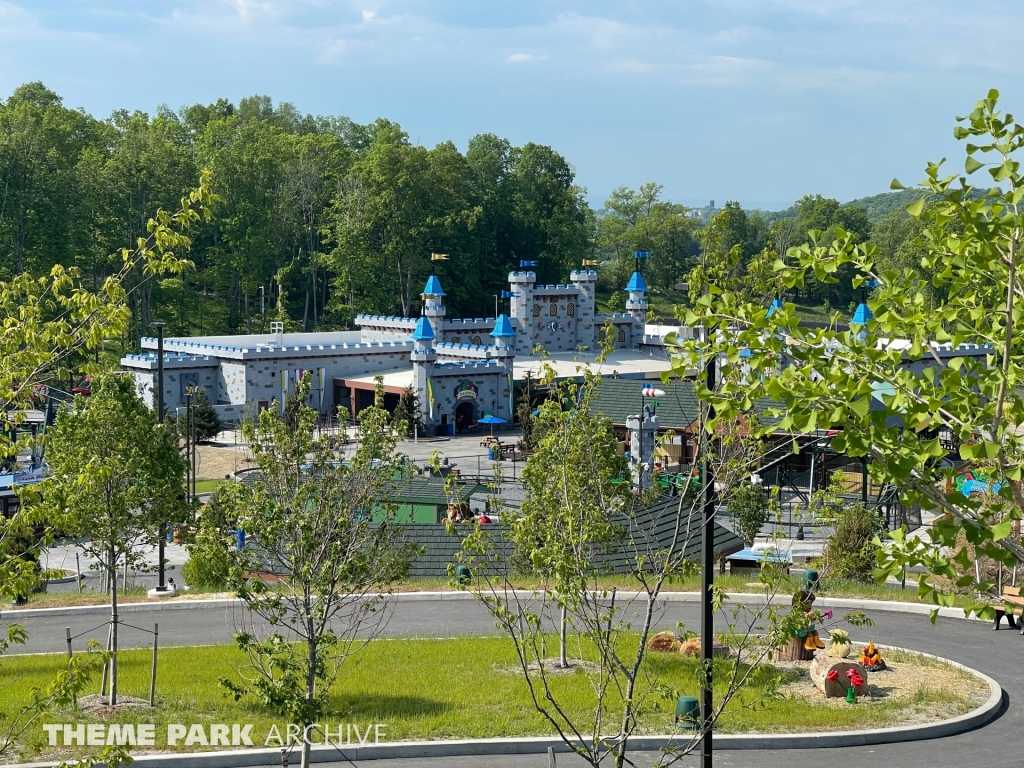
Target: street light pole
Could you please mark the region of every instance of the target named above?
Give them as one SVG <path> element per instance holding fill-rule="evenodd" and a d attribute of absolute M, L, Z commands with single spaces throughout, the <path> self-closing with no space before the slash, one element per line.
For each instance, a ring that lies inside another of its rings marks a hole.
<path fill-rule="evenodd" d="M 194 394 L 190 386 L 186 394 L 186 458 L 188 463 L 187 470 L 186 495 L 190 503 L 193 497 L 195 464 L 194 466 L 194 454 L 195 448 L 193 430 L 193 412 L 192 403 Z"/>
<path fill-rule="evenodd" d="M 157 418 L 157 424 L 161 426 L 164 422 L 164 332 L 165 322 L 156 320 L 149 325 L 157 330 L 157 396 L 156 400 Z M 158 530 L 158 591 L 166 591 L 165 576 L 165 552 L 166 524 L 161 520 Z"/>
<path fill-rule="evenodd" d="M 701 726 L 703 734 L 701 745 L 701 768 L 713 768 L 712 718 L 713 698 L 712 677 L 714 613 L 712 595 L 715 562 L 714 555 L 714 480 L 709 442 L 703 451 L 702 472 L 704 485 L 702 543 L 701 642 L 701 662 L 705 673 L 702 679 L 701 702 Z M 706 384 L 709 391 L 715 388 L 716 367 L 709 329 L 705 328 L 705 340 L 709 356 L 706 368 Z M 709 401 L 707 417 L 709 421 L 715 417 L 715 409 Z M 705 440 L 710 441 L 712 436 L 705 428 Z"/>

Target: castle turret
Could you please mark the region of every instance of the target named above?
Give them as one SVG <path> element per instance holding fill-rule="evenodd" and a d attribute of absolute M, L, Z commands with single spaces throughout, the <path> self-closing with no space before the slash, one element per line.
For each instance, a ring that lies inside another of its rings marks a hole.
<path fill-rule="evenodd" d="M 513 376 L 514 360 L 516 353 L 515 340 L 516 334 L 510 318 L 504 314 L 500 314 L 490 335 L 494 338 L 495 344 L 489 356 L 502 364 L 505 376 L 501 377 L 508 380 L 498 386 L 499 397 L 496 403 L 496 415 L 505 418 L 510 422 L 513 418 L 515 410 L 514 405 L 514 387 Z M 507 402 L 507 412 L 504 410 Z"/>
<path fill-rule="evenodd" d="M 437 353 L 433 346 L 436 337 L 431 324 L 426 317 L 421 317 L 411 337 L 414 343 L 414 347 L 410 354 L 413 370 L 413 380 L 412 385 L 422 409 L 425 408 L 432 417 L 433 408 L 430 395 L 430 382 L 432 378 L 434 365 L 437 359 Z"/>
<path fill-rule="evenodd" d="M 873 319 L 873 315 L 865 300 L 862 301 L 857 307 L 850 322 L 851 328 L 855 333 L 856 338 L 862 341 L 867 338 L 867 330 L 868 322 Z"/>
<path fill-rule="evenodd" d="M 596 348 L 596 330 L 595 326 L 596 306 L 596 286 L 598 276 L 596 270 L 578 270 L 570 272 L 570 280 L 579 292 L 578 306 L 576 310 L 577 336 L 580 345 L 589 348 Z"/>
<path fill-rule="evenodd" d="M 519 321 L 522 337 L 521 345 L 526 354 L 530 354 L 534 346 L 534 319 L 532 315 L 532 309 L 534 302 L 534 287 L 536 283 L 536 273 L 532 271 L 516 271 L 511 273 L 508 278 L 513 295 L 510 304 L 511 317 Z"/>
<path fill-rule="evenodd" d="M 512 362 L 516 354 L 515 341 L 516 334 L 509 317 L 502 313 L 497 319 L 494 328 L 490 334 L 495 340 L 494 347 L 490 356 L 502 362 L 505 366 L 508 372 L 512 372 Z"/>
<path fill-rule="evenodd" d="M 639 271 L 634 271 L 626 288 L 629 298 L 626 303 L 626 310 L 640 325 L 639 333 L 642 337 L 645 328 L 648 305 L 645 294 L 648 289 Z"/>
<path fill-rule="evenodd" d="M 855 311 L 853 316 L 850 321 L 851 329 L 855 334 L 856 338 L 863 342 L 867 337 L 868 323 L 875 318 L 867 303 L 867 291 L 878 286 L 879 282 L 873 279 L 865 281 L 861 291 L 861 300 Z"/>
<path fill-rule="evenodd" d="M 430 275 L 423 292 L 424 305 L 422 315 L 428 319 L 433 329 L 434 337 L 439 337 L 443 339 L 443 323 L 446 312 L 442 299 L 446 295 L 442 288 L 439 280 L 436 275 Z"/>

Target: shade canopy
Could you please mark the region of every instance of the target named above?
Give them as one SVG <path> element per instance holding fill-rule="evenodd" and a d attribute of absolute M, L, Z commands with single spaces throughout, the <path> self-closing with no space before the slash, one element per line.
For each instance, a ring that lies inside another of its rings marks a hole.
<path fill-rule="evenodd" d="M 506 423 L 506 420 L 492 415 L 488 415 L 478 420 L 478 423 L 483 424 L 502 424 Z"/>

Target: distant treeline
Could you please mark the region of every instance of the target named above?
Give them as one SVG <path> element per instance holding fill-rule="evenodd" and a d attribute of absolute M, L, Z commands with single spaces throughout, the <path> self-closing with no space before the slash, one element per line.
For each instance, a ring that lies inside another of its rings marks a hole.
<path fill-rule="evenodd" d="M 120 110 L 103 120 L 64 106 L 61 98 L 39 82 L 21 86 L 0 107 L 0 280 L 24 271 L 44 275 L 55 263 L 77 266 L 88 280 L 99 281 L 117 267 L 117 250 L 132 246 L 157 208 L 174 209 L 203 169 L 211 170 L 218 201 L 213 221 L 195 230 L 190 255 L 196 267 L 182 278 L 143 284 L 133 295 L 134 332 L 121 343 L 132 348 L 154 318 L 169 322 L 168 334 L 256 332 L 279 318 L 292 330 L 348 328 L 357 313 L 402 314 L 417 313 L 431 253 L 449 253 L 449 261 L 433 263 L 442 277 L 450 317 L 491 315 L 508 273 L 523 260 L 535 261 L 540 282 L 561 282 L 586 259 L 598 259 L 602 294 L 621 289 L 633 267 L 633 250 L 652 252 L 644 271 L 654 290 L 669 290 L 698 262 L 703 222 L 685 207 L 662 199 L 660 185 L 616 189 L 599 212 L 591 209 L 567 159 L 549 147 L 531 143 L 518 147 L 490 133 L 473 137 L 463 153 L 450 141 L 429 149 L 412 144 L 400 126 L 384 119 L 363 126 L 343 117 L 314 117 L 264 96 L 156 111 L 155 115 Z M 751 213 L 730 202 L 714 222 L 720 231 L 708 248 L 724 252 L 737 245 L 745 261 L 767 249 L 779 251 L 806 240 L 808 230 L 843 227 L 863 239 L 874 238 L 895 254 L 914 233 L 901 208 L 872 224 L 875 211 L 811 195 L 780 216 Z M 809 286 L 804 299 L 842 308 L 853 292 L 848 286 Z"/>

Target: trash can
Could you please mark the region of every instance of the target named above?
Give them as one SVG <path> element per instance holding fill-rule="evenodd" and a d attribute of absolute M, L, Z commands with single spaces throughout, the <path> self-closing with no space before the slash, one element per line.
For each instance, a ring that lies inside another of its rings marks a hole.
<path fill-rule="evenodd" d="M 489 446 L 487 450 L 488 452 L 488 460 L 493 461 L 498 460 L 498 455 L 497 451 L 494 446 Z"/>
<path fill-rule="evenodd" d="M 696 729 L 698 724 L 699 712 L 699 702 L 697 698 L 689 696 L 680 696 L 677 701 L 675 716 L 675 724 L 682 724 L 685 729 Z"/>
<path fill-rule="evenodd" d="M 820 579 L 818 571 L 809 569 L 804 571 L 802 579 L 802 589 L 805 591 L 814 591 L 818 588 Z"/>
<path fill-rule="evenodd" d="M 468 583 L 471 579 L 471 571 L 466 565 L 458 565 L 455 570 L 455 579 L 457 583 L 462 584 Z"/>

